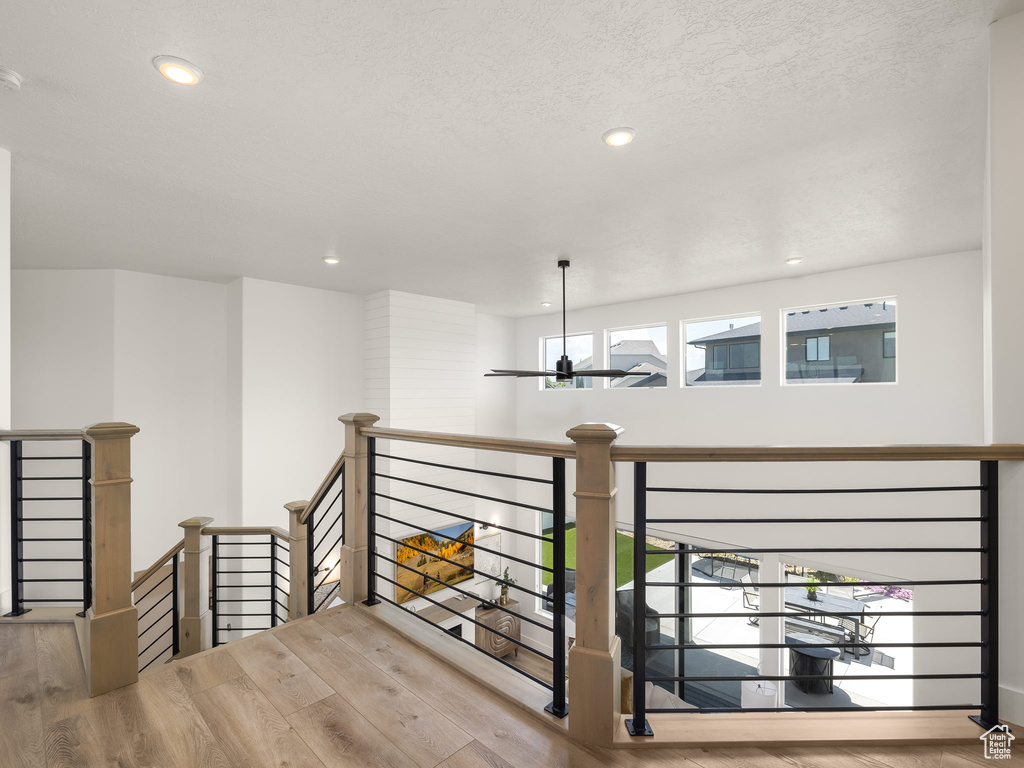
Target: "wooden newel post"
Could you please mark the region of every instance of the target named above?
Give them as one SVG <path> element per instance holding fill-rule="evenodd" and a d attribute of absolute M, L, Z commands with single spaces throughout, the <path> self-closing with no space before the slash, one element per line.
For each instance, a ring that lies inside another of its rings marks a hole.
<path fill-rule="evenodd" d="M 184 561 L 182 569 L 183 586 L 182 591 L 183 599 L 180 620 L 180 644 L 179 657 L 189 656 L 212 647 L 212 616 L 209 603 L 209 565 L 210 551 L 209 538 L 202 535 L 203 528 L 214 522 L 212 517 L 194 517 L 178 523 L 184 532 Z"/>
<path fill-rule="evenodd" d="M 90 695 L 95 696 L 138 681 L 138 614 L 132 600 L 130 439 L 140 430 L 136 426 L 125 423 L 99 423 L 86 428 L 85 433 L 92 448 L 91 502 L 92 506 L 92 604 L 85 615 L 83 641 Z"/>
<path fill-rule="evenodd" d="M 611 746 L 620 715 L 620 648 L 614 621 L 615 573 L 615 523 L 614 498 L 616 491 L 610 445 L 624 430 L 611 424 L 586 423 L 569 430 L 566 435 L 576 444 L 576 614 L 576 642 L 570 652 L 569 669 L 569 729 L 572 738 L 583 743 Z"/>
<path fill-rule="evenodd" d="M 309 614 L 311 608 L 308 604 L 309 600 L 309 572 L 310 564 L 307 537 L 308 533 L 306 524 L 303 520 L 304 513 L 309 504 L 308 500 L 298 500 L 284 505 L 289 517 L 289 534 L 291 538 L 289 560 L 289 597 L 288 610 L 289 620 L 301 618 Z"/>
<path fill-rule="evenodd" d="M 372 426 L 379 420 L 378 416 L 368 413 L 352 413 L 338 417 L 345 426 L 344 473 L 345 485 L 344 540 L 341 553 L 340 572 L 340 597 L 348 605 L 367 598 L 368 542 L 367 514 L 368 484 L 367 438 L 359 433 L 362 428 Z"/>

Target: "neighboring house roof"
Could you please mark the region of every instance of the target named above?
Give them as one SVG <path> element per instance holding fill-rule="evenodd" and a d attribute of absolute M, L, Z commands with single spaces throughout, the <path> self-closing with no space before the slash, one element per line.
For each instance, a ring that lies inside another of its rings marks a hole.
<path fill-rule="evenodd" d="M 896 320 L 896 303 L 889 301 L 845 305 L 821 309 L 791 311 L 786 313 L 787 332 L 802 332 L 867 326 L 872 325 L 894 325 Z M 761 326 L 759 322 L 714 334 L 689 342 L 690 346 L 709 342 L 760 337 Z"/>
<path fill-rule="evenodd" d="M 651 339 L 627 339 L 610 346 L 610 356 L 623 355 L 650 355 L 665 362 L 665 356 L 658 350 L 657 346 Z M 594 368 L 592 356 L 581 360 L 578 364 L 574 364 L 574 370 L 585 370 Z"/>
<path fill-rule="evenodd" d="M 626 371 L 630 374 L 653 373 L 659 373 L 663 374 L 667 373 L 666 369 L 654 365 L 649 363 L 638 363 Z"/>

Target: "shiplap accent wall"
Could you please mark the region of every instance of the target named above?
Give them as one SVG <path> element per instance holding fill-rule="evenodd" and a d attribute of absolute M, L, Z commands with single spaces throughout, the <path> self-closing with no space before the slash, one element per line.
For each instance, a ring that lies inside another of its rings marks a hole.
<path fill-rule="evenodd" d="M 368 296 L 365 303 L 366 373 L 365 385 L 367 409 L 381 417 L 380 426 L 469 434 L 475 433 L 476 389 L 476 314 L 474 305 L 390 290 Z M 376 511 L 403 521 L 378 520 L 378 531 L 397 539 L 423 532 L 411 527 L 415 525 L 432 531 L 464 522 L 446 515 L 379 497 Z M 475 515 L 474 498 L 394 480 L 378 479 L 378 493 L 471 517 Z M 379 458 L 376 471 L 436 485 L 475 491 L 476 483 L 474 474 Z M 378 441 L 377 449 L 379 453 L 459 466 L 475 467 L 474 451 L 403 442 Z M 382 579 L 378 585 L 382 594 L 393 597 L 395 587 Z M 380 553 L 393 556 L 391 545 L 382 539 L 377 544 Z M 394 568 L 384 561 L 379 563 L 380 573 L 390 576 Z M 448 589 L 431 595 L 435 600 L 449 597 L 452 593 Z M 419 599 L 410 605 L 422 607 L 430 604 Z M 459 585 L 470 589 L 474 580 L 468 580 Z"/>

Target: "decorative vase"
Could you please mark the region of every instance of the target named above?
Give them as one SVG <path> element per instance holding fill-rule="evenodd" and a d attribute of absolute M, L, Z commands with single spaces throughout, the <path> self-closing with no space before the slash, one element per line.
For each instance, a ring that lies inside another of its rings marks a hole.
<path fill-rule="evenodd" d="M 502 586 L 500 594 L 500 604 L 504 606 L 508 604 L 509 600 L 508 594 L 510 589 L 506 586 Z"/>
<path fill-rule="evenodd" d="M 808 592 L 808 599 L 811 601 L 817 601 L 818 599 L 817 592 Z"/>

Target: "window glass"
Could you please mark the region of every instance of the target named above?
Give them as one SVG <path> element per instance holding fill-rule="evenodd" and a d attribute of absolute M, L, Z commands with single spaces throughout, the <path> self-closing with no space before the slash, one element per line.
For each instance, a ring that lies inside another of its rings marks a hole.
<path fill-rule="evenodd" d="M 896 354 L 896 344 L 895 331 L 888 331 L 883 333 L 883 358 L 895 358 Z"/>
<path fill-rule="evenodd" d="M 757 385 L 761 380 L 760 359 L 761 317 L 754 315 L 719 319 L 685 322 L 684 327 L 684 386 Z"/>
<path fill-rule="evenodd" d="M 820 337 L 808 337 L 805 342 L 806 348 L 805 361 L 826 361 L 830 359 L 830 340 L 828 336 Z"/>
<path fill-rule="evenodd" d="M 608 380 L 612 388 L 646 388 L 667 386 L 667 325 L 658 325 L 609 331 L 609 368 L 627 371 L 631 375 Z"/>
<path fill-rule="evenodd" d="M 748 342 L 729 345 L 729 368 L 734 369 L 750 369 L 759 367 L 759 342 Z"/>
<path fill-rule="evenodd" d="M 593 359 L 593 335 L 588 333 L 567 336 L 565 340 L 565 353 L 572 362 L 574 371 L 580 371 L 594 368 Z M 556 371 L 556 365 L 563 353 L 563 338 L 559 336 L 544 339 L 544 371 Z M 544 389 L 567 389 L 572 388 L 583 389 L 592 387 L 592 379 L 585 377 L 576 377 L 571 381 L 557 381 L 553 374 L 542 379 Z"/>
<path fill-rule="evenodd" d="M 713 368 L 717 370 L 720 369 L 725 369 L 727 366 L 727 344 L 721 344 L 713 347 Z"/>
<path fill-rule="evenodd" d="M 896 301 L 891 298 L 838 305 L 832 305 L 800 310 L 784 311 L 785 331 L 785 375 L 787 383 L 871 383 L 896 381 L 895 355 Z"/>

